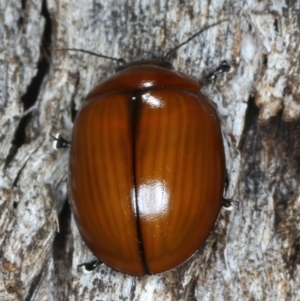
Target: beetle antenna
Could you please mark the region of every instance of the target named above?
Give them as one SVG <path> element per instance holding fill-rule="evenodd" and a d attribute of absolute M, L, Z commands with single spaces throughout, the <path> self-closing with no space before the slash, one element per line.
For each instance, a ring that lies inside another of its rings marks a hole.
<path fill-rule="evenodd" d="M 121 64 L 125 64 L 127 63 L 124 59 L 120 58 L 116 58 L 114 57 L 108 56 L 101 54 L 86 50 L 82 49 L 74 48 L 60 48 L 55 50 L 60 51 L 75 51 L 84 53 L 89 54 L 94 56 L 103 58 L 111 60 L 116 61 Z"/>
<path fill-rule="evenodd" d="M 210 25 L 208 25 L 203 28 L 194 34 L 186 40 L 173 48 L 166 53 L 163 57 L 165 59 L 173 54 L 175 54 L 178 49 L 188 43 L 196 37 L 200 35 L 202 33 L 208 29 L 217 25 L 221 23 L 229 21 L 229 19 L 225 19 L 217 22 Z"/>

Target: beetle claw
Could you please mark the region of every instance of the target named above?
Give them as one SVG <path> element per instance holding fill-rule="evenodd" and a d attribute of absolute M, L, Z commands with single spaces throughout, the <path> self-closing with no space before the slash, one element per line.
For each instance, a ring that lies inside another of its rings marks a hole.
<path fill-rule="evenodd" d="M 212 72 L 207 75 L 206 78 L 207 81 L 213 81 L 213 85 L 215 85 L 217 78 L 220 74 L 225 73 L 231 73 L 233 69 L 233 68 L 232 64 L 228 63 L 225 59 L 224 61 L 222 61 L 220 65 Z"/>

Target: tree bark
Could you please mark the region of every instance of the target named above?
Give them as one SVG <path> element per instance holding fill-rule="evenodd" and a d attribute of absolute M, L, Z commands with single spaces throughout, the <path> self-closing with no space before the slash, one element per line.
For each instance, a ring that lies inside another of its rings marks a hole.
<path fill-rule="evenodd" d="M 300 300 L 300 178 L 300 79 L 299 72 L 300 50 L 300 3 L 296 1 L 249 0 L 245 1 L 194 0 L 190 1 L 115 0 L 103 1 L 34 0 L 30 1 L 0 0 L 0 31 L 1 39 L 0 50 L 0 237 L 0 300 L 205 300 Z M 215 84 L 204 82 L 202 91 L 215 103 L 222 125 L 229 181 L 226 197 L 239 201 L 240 205 L 230 212 L 222 211 L 209 238 L 201 249 L 189 260 L 179 267 L 161 275 L 134 277 L 117 272 L 104 265 L 86 275 L 76 266 L 95 258 L 82 241 L 70 212 L 67 190 L 68 149 L 53 150 L 51 136 L 58 132 L 70 140 L 74 118 L 88 92 L 98 83 L 113 74 L 116 66 L 114 62 L 78 52 L 58 50 L 69 47 L 80 48 L 125 59 L 129 61 L 162 55 L 206 26 L 221 20 L 225 21 L 208 29 L 178 50 L 173 62 L 174 68 L 202 80 L 224 60 L 230 61 L 234 69 L 232 73 L 220 75 Z"/>

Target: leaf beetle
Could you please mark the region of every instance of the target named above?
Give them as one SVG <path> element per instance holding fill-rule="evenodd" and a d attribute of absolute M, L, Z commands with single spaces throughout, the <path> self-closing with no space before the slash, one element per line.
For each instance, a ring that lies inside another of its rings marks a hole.
<path fill-rule="evenodd" d="M 102 55 L 96 55 L 123 63 L 116 74 L 101 83 L 89 93 L 75 120 L 70 148 L 68 183 L 70 205 L 77 225 L 83 239 L 95 256 L 111 268 L 130 275 L 158 274 L 176 267 L 192 256 L 202 245 L 210 234 L 222 206 L 229 208 L 233 201 L 223 199 L 226 176 L 225 157 L 219 120 L 215 109 L 209 99 L 200 92 L 201 84 L 193 78 L 175 70 L 166 58 L 209 27 L 206 27 L 167 53 L 163 59 L 138 61 L 126 64 L 123 60 Z M 227 62 L 222 62 L 221 66 L 209 75 L 208 79 L 215 80 L 219 73 L 231 71 Z M 62 137 L 55 137 L 57 146 L 63 147 L 70 146 Z M 68 48 L 68 49 L 92 54 L 96 53 L 80 49 Z"/>

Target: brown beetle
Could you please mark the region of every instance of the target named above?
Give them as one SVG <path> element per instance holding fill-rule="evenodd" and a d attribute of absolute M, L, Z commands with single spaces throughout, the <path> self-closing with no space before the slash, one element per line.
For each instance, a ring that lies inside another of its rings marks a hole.
<path fill-rule="evenodd" d="M 222 198 L 225 182 L 225 162 L 221 131 L 217 114 L 209 99 L 199 92 L 201 87 L 198 81 L 184 74 L 172 70 L 171 65 L 161 60 L 152 60 L 132 63 L 124 66 L 121 71 L 99 85 L 87 96 L 86 101 L 76 118 L 73 131 L 69 167 L 69 191 L 71 207 L 80 232 L 89 249 L 102 261 L 109 266 L 121 272 L 133 275 L 156 274 L 172 269 L 185 261 L 197 251 L 206 240 L 214 225 L 222 205 Z M 209 76 L 213 78 L 221 71 L 218 69 Z"/>

